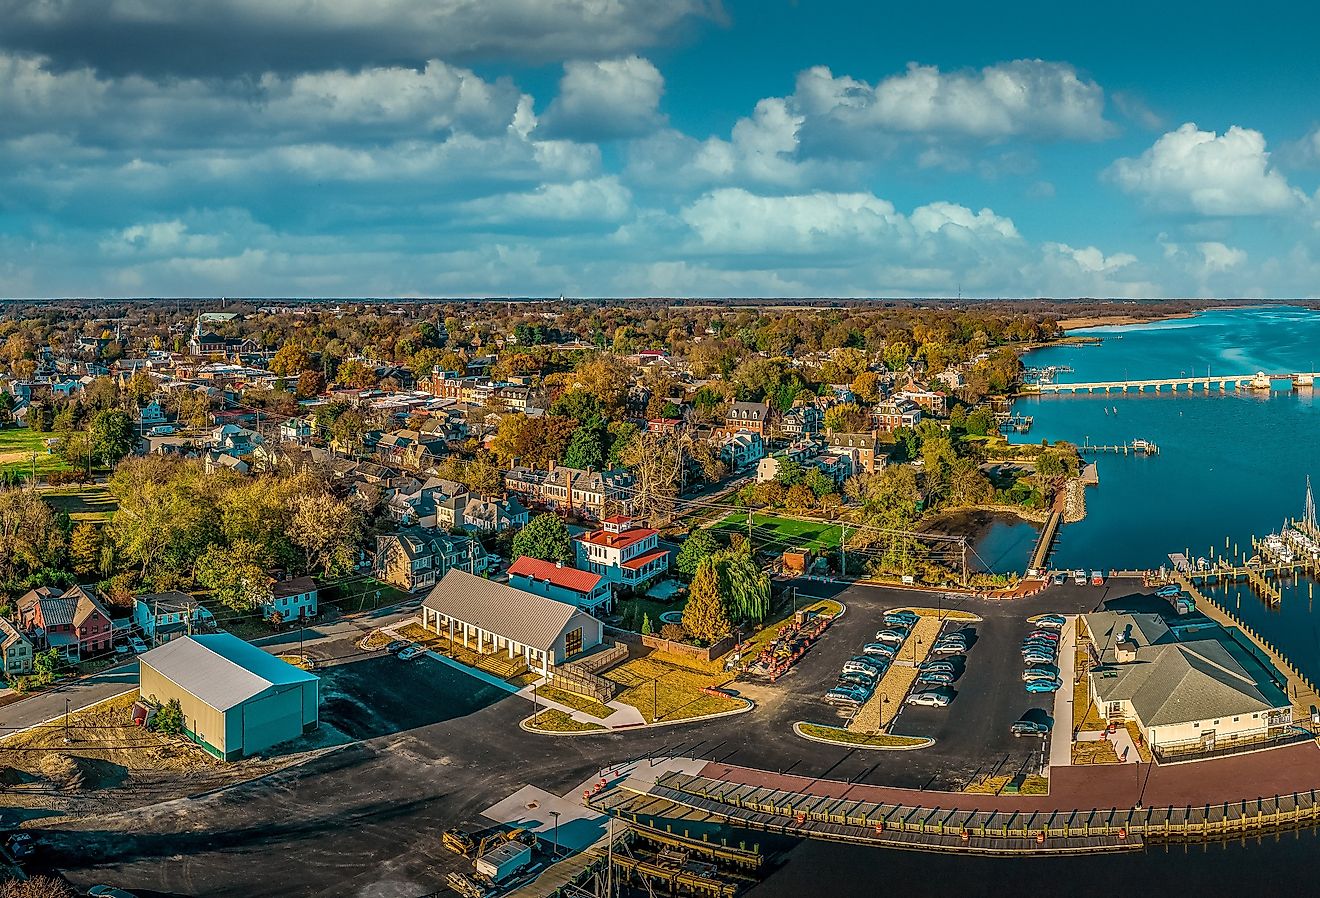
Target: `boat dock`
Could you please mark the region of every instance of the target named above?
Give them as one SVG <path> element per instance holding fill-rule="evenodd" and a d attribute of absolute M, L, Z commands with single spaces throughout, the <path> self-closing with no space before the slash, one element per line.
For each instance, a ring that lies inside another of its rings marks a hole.
<path fill-rule="evenodd" d="M 1054 394 L 1107 393 L 1114 392 L 1192 392 L 1197 390 L 1226 392 L 1234 389 L 1271 390 L 1275 382 L 1287 381 L 1292 389 L 1312 386 L 1316 377 L 1320 375 L 1314 372 L 1276 373 L 1257 372 L 1250 374 L 1187 376 L 1138 380 L 1083 382 L 1073 383 L 1042 382 L 1034 384 L 1023 383 L 1023 393 Z"/>
<path fill-rule="evenodd" d="M 1147 440 L 1137 439 L 1127 443 L 1111 445 L 1094 445 L 1087 442 L 1077 447 L 1080 454 L 1092 454 L 1109 453 L 1127 455 L 1158 455 L 1160 451 L 1156 444 Z"/>

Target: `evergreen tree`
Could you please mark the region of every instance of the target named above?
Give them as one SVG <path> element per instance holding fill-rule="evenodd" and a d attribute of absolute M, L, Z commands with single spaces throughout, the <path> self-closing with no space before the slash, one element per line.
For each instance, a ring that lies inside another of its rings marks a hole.
<path fill-rule="evenodd" d="M 557 515 L 550 513 L 543 513 L 534 518 L 513 537 L 512 550 L 514 557 L 526 556 L 554 562 L 570 562 L 573 556 L 572 542 L 565 524 Z"/>
<path fill-rule="evenodd" d="M 689 598 L 683 612 L 683 627 L 692 638 L 707 644 L 712 644 L 728 636 L 732 629 L 720 592 L 719 575 L 712 560 L 708 559 L 699 566 L 690 588 Z"/>

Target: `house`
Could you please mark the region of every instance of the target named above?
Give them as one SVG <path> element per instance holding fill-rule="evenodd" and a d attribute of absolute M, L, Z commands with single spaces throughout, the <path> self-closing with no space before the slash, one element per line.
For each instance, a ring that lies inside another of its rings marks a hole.
<path fill-rule="evenodd" d="M 624 470 L 597 471 L 553 465 L 538 487 L 538 499 L 552 510 L 563 510 L 590 519 L 601 519 L 616 510 L 630 508 L 631 474 Z"/>
<path fill-rule="evenodd" d="M 911 402 L 932 415 L 942 417 L 947 414 L 947 396 L 942 392 L 912 387 L 894 393 L 894 400 L 903 400 Z"/>
<path fill-rule="evenodd" d="M 252 468 L 249 462 L 237 456 L 224 453 L 214 450 L 208 450 L 204 457 L 204 470 L 207 475 L 213 475 L 222 470 L 230 470 L 240 474 L 248 474 Z"/>
<path fill-rule="evenodd" d="M 515 560 L 508 570 L 510 585 L 517 589 L 551 598 L 577 607 L 593 615 L 609 614 L 612 604 L 612 590 L 609 582 L 598 574 L 581 570 L 559 563 L 523 556 Z"/>
<path fill-rule="evenodd" d="M 1106 611 L 1083 615 L 1082 620 L 1090 639 L 1091 668 L 1089 680 L 1092 699 L 1102 716 L 1115 723 L 1132 720 L 1157 757 L 1212 750 L 1217 746 L 1252 743 L 1285 731 L 1292 725 L 1292 710 L 1282 675 L 1267 669 L 1255 655 L 1218 624 L 1172 630 L 1160 615 L 1152 613 L 1122 613 Z"/>
<path fill-rule="evenodd" d="M 262 437 L 257 433 L 236 423 L 225 423 L 214 428 L 209 435 L 210 448 L 219 453 L 237 457 L 250 454 L 255 446 L 262 442 Z"/>
<path fill-rule="evenodd" d="M 901 427 L 914 427 L 920 422 L 922 415 L 920 407 L 910 400 L 897 399 L 893 401 L 879 403 L 873 407 L 870 414 L 872 426 L 879 431 L 891 432 Z"/>
<path fill-rule="evenodd" d="M 111 651 L 112 645 L 112 630 L 111 617 L 100 600 L 95 585 L 79 585 L 64 591 L 56 587 L 41 587 L 30 591 L 18 599 L 17 606 L 20 626 L 37 647 L 56 649 L 67 661 L 74 662 Z"/>
<path fill-rule="evenodd" d="M 158 707 L 177 699 L 183 714 L 184 732 L 197 744 L 216 757 L 228 761 L 250 756 L 296 738 L 319 727 L 319 678 L 231 634 L 222 632 L 176 638 L 139 657 L 141 696 Z"/>
<path fill-rule="evenodd" d="M 603 626 L 600 621 L 571 604 L 478 577 L 459 570 L 450 570 L 422 602 L 422 627 L 483 654 L 506 652 L 509 659 L 521 657 L 532 670 L 549 676 L 556 664 L 568 661 L 600 644 L 603 638 Z"/>
<path fill-rule="evenodd" d="M 375 578 L 409 592 L 413 592 L 434 585 L 450 570 L 455 568 L 478 574 L 484 571 L 490 563 L 490 558 L 478 540 L 472 537 L 461 537 L 439 532 L 413 528 L 392 534 L 378 536 L 373 571 Z"/>
<path fill-rule="evenodd" d="M 260 606 L 263 619 L 272 620 L 275 613 L 279 615 L 281 621 L 286 622 L 316 617 L 318 613 L 318 586 L 310 575 L 272 582 L 270 598 Z"/>
<path fill-rule="evenodd" d="M 882 446 L 877 446 L 877 439 L 874 433 L 838 433 L 827 436 L 827 445 L 832 452 L 853 454 L 855 459 L 854 466 L 857 472 L 874 473 L 884 469 L 888 456 Z"/>
<path fill-rule="evenodd" d="M 764 438 L 767 434 L 770 422 L 771 410 L 768 402 L 740 402 L 736 401 L 731 403 L 726 412 L 724 430 L 732 432 L 743 430 L 755 432 Z"/>
<path fill-rule="evenodd" d="M 210 331 L 200 330 L 195 330 L 189 341 L 189 354 L 198 357 L 223 357 L 226 351 L 226 339 Z"/>
<path fill-rule="evenodd" d="M 527 525 L 529 518 L 529 512 L 515 496 L 499 499 L 487 499 L 469 495 L 463 508 L 461 526 L 467 529 L 490 533 Z"/>
<path fill-rule="evenodd" d="M 35 651 L 34 643 L 26 634 L 7 619 L 0 616 L 0 650 L 3 656 L 3 674 L 8 680 L 18 676 L 32 673 Z"/>
<path fill-rule="evenodd" d="M 167 419 L 164 412 L 159 402 L 155 400 L 151 400 L 139 409 L 137 416 L 138 423 L 143 427 L 150 427 L 165 424 Z"/>
<path fill-rule="evenodd" d="M 139 631 L 149 644 L 157 645 L 176 637 L 215 629 L 215 619 L 211 612 L 202 606 L 190 595 L 175 590 L 161 593 L 144 594 L 134 597 L 132 616 L 132 626 Z"/>
<path fill-rule="evenodd" d="M 784 463 L 788 461 L 804 464 L 821 452 L 823 444 L 817 440 L 809 439 L 799 439 L 790 444 L 786 449 L 778 451 L 772 455 L 764 457 L 758 462 L 756 472 L 756 481 L 761 484 L 778 478 Z"/>
<path fill-rule="evenodd" d="M 753 431 L 741 430 L 724 436 L 719 442 L 719 456 L 733 472 L 740 472 L 754 465 L 765 456 L 765 447 L 761 434 Z"/>
<path fill-rule="evenodd" d="M 602 520 L 600 529 L 575 538 L 576 567 L 603 576 L 607 581 L 629 587 L 634 587 L 669 570 L 670 552 L 659 546 L 658 531 L 651 528 L 635 527 L 630 516 L 616 515 Z"/>
<path fill-rule="evenodd" d="M 281 423 L 278 430 L 280 441 L 286 443 L 292 443 L 300 445 L 307 445 L 311 440 L 313 429 L 311 421 L 305 418 L 289 418 Z"/>
<path fill-rule="evenodd" d="M 820 432 L 823 426 L 823 412 L 820 406 L 814 402 L 796 405 L 785 413 L 781 421 L 781 427 L 784 435 L 791 438 L 809 436 Z"/>

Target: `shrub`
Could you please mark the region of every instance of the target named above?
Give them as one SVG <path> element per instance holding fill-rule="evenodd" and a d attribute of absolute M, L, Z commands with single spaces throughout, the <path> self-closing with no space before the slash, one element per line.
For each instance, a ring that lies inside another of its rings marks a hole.
<path fill-rule="evenodd" d="M 682 641 L 687 635 L 685 630 L 682 625 L 674 623 L 666 623 L 661 627 L 660 636 L 665 639 L 676 642 Z"/>
<path fill-rule="evenodd" d="M 157 732 L 168 735 L 176 735 L 182 732 L 184 722 L 180 704 L 177 699 L 171 699 L 157 711 L 152 724 L 152 729 Z"/>

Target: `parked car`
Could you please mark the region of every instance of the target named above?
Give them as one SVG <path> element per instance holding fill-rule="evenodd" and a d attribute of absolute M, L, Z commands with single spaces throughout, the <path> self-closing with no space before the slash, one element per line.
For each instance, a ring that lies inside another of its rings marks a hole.
<path fill-rule="evenodd" d="M 141 638 L 135 636 L 130 636 L 128 639 L 128 645 L 133 652 L 139 654 L 144 653 L 149 650 L 146 644 Z"/>
<path fill-rule="evenodd" d="M 1075 570 L 1073 573 L 1073 577 L 1075 585 L 1083 586 L 1087 584 L 1087 573 L 1083 570 Z"/>
<path fill-rule="evenodd" d="M 35 853 L 36 847 L 35 842 L 31 834 L 26 832 L 16 832 L 9 835 L 6 839 L 6 844 L 11 854 L 17 859 L 23 859 L 31 856 Z"/>
<path fill-rule="evenodd" d="M 1181 594 L 1182 590 L 1177 584 L 1167 584 L 1158 588 L 1154 594 L 1158 597 L 1168 599 L 1175 598 Z"/>
<path fill-rule="evenodd" d="M 936 642 L 949 643 L 957 643 L 966 646 L 968 643 L 968 639 L 960 633 L 954 632 L 937 637 Z"/>
<path fill-rule="evenodd" d="M 1047 735 L 1049 731 L 1048 725 L 1043 722 L 1025 719 L 1020 719 L 1012 724 L 1010 728 L 1011 733 L 1016 737 L 1030 736 L 1033 737 L 1043 737 Z"/>
<path fill-rule="evenodd" d="M 1048 614 L 1037 618 L 1036 623 L 1037 628 L 1056 629 L 1061 629 L 1066 624 L 1067 620 L 1064 616 L 1055 614 Z"/>
<path fill-rule="evenodd" d="M 875 641 L 883 643 L 888 643 L 897 645 L 901 644 L 906 639 L 907 633 L 894 629 L 885 629 L 875 633 Z"/>
<path fill-rule="evenodd" d="M 1022 680 L 1027 681 L 1034 679 L 1055 679 L 1059 677 L 1059 671 L 1056 665 L 1050 664 L 1030 665 L 1024 670 Z"/>
<path fill-rule="evenodd" d="M 937 642 L 932 646 L 931 653 L 937 655 L 961 655 L 966 653 L 967 649 L 965 645 L 954 643 Z"/>
<path fill-rule="evenodd" d="M 1067 578 L 1067 574 L 1064 572 L 1056 572 L 1052 579 L 1053 584 L 1057 586 L 1066 584 Z"/>
<path fill-rule="evenodd" d="M 918 687 L 949 685 L 954 681 L 954 676 L 951 672 L 939 671 L 926 671 L 919 674 L 915 682 Z"/>
<path fill-rule="evenodd" d="M 885 624 L 890 626 L 901 625 L 906 628 L 910 628 L 919 620 L 919 616 L 913 612 L 904 610 L 885 613 L 883 619 Z"/>
<path fill-rule="evenodd" d="M 891 659 L 895 657 L 897 653 L 897 647 L 889 644 L 872 642 L 866 644 L 861 648 L 864 655 L 887 659 Z"/>
<path fill-rule="evenodd" d="M 1038 665 L 1053 664 L 1058 660 L 1055 654 L 1041 650 L 1042 651 L 1033 651 L 1024 655 L 1024 663 L 1028 665 Z"/>
<path fill-rule="evenodd" d="M 94 898 L 137 898 L 136 894 L 125 890 L 105 885 L 94 885 L 88 889 L 87 895 Z"/>
<path fill-rule="evenodd" d="M 393 640 L 386 645 L 385 649 L 388 653 L 397 655 L 412 644 L 405 640 Z"/>
<path fill-rule="evenodd" d="M 1043 640 L 1056 643 L 1060 640 L 1060 633 L 1056 630 L 1045 628 L 1040 628 L 1029 634 L 1028 639 Z"/>
<path fill-rule="evenodd" d="M 862 690 L 846 687 L 837 687 L 827 692 L 824 700 L 829 704 L 849 706 L 861 706 L 869 698 L 869 694 Z"/>
<path fill-rule="evenodd" d="M 874 658 L 863 655 L 851 657 L 844 665 L 843 669 L 847 670 L 855 666 L 873 672 L 878 671 L 885 663 Z"/>
<path fill-rule="evenodd" d="M 951 701 L 951 697 L 946 691 L 938 690 L 923 690 L 909 695 L 905 700 L 907 704 L 918 706 L 937 707 L 947 707 Z"/>
<path fill-rule="evenodd" d="M 1024 651 L 1031 648 L 1044 648 L 1053 651 L 1057 651 L 1058 645 L 1057 640 L 1052 640 L 1038 636 L 1030 636 L 1022 642 L 1022 648 Z"/>
<path fill-rule="evenodd" d="M 426 654 L 426 649 L 418 645 L 409 645 L 396 654 L 400 660 L 409 661 Z"/>
<path fill-rule="evenodd" d="M 1056 691 L 1060 688 L 1062 684 L 1058 678 L 1051 680 L 1040 679 L 1028 681 L 1025 685 L 1027 693 L 1051 693 Z"/>
<path fill-rule="evenodd" d="M 873 687 L 878 678 L 876 674 L 871 672 L 857 671 L 843 671 L 838 678 L 838 682 L 869 689 Z"/>
<path fill-rule="evenodd" d="M 1092 571 L 1090 579 L 1091 585 L 1096 586 L 1103 586 L 1106 580 L 1104 572 L 1100 571 Z"/>
<path fill-rule="evenodd" d="M 923 672 L 930 671 L 936 671 L 952 673 L 956 671 L 955 665 L 951 661 L 935 660 L 925 662 L 920 666 L 919 671 Z"/>

